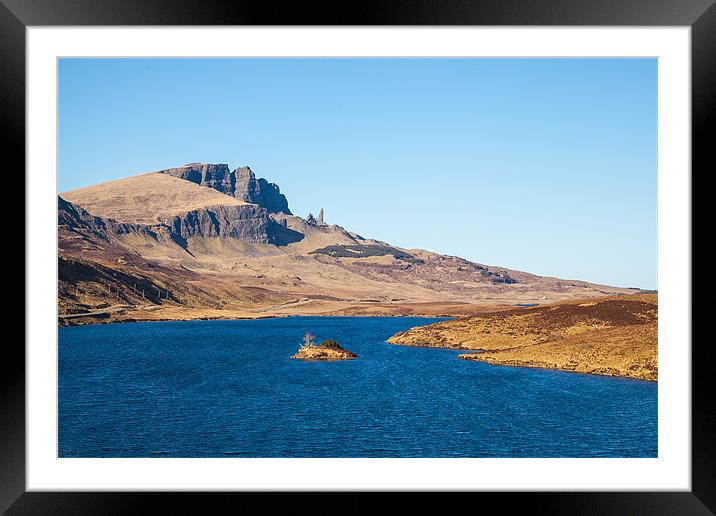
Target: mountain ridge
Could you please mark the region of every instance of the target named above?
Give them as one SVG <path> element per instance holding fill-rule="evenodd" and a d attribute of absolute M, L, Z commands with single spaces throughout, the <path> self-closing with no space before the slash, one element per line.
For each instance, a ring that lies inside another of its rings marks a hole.
<path fill-rule="evenodd" d="M 326 224 L 324 216 L 303 218 L 289 212 L 288 201 L 277 185 L 255 175 L 248 166 L 229 171 L 228 165 L 192 163 L 183 166 L 142 174 L 66 192 L 58 196 L 58 244 L 60 259 L 60 311 L 72 315 L 100 306 L 112 306 L 113 299 L 102 299 L 101 278 L 108 278 L 106 271 L 80 279 L 62 272 L 77 260 L 163 284 L 167 294 L 154 300 L 151 317 L 184 318 L 201 316 L 203 307 L 228 317 L 299 315 L 393 314 L 436 315 L 467 313 L 469 306 L 504 305 L 547 302 L 596 296 L 634 293 L 640 290 L 598 285 L 582 281 L 543 277 L 498 266 L 490 266 L 420 249 L 406 249 L 361 236 L 335 224 Z M 133 296 L 126 295 L 127 308 L 110 316 L 111 320 L 133 317 L 150 317 Z M 74 286 L 77 293 L 84 287 L 88 294 L 81 303 L 77 296 L 67 296 Z M 127 289 L 120 284 L 114 286 L 120 298 Z M 246 293 L 261 291 L 257 298 Z"/>
<path fill-rule="evenodd" d="M 227 164 L 213 164 L 191 163 L 184 166 L 157 171 L 162 173 L 214 189 L 229 196 L 254 204 L 258 204 L 266 209 L 270 213 L 283 213 L 291 215 L 285 195 L 281 194 L 278 185 L 269 182 L 263 178 L 257 178 L 249 166 L 239 167 L 230 172 Z"/>

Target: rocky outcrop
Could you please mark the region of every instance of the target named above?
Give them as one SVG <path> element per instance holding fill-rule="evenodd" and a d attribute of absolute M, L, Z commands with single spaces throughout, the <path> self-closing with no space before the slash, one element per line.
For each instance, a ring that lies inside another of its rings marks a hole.
<path fill-rule="evenodd" d="M 101 218 L 90 215 L 87 211 L 80 207 L 73 204 L 58 196 L 58 227 L 77 230 L 82 229 L 97 232 L 106 237 L 106 225 Z"/>
<path fill-rule="evenodd" d="M 121 223 L 111 219 L 106 219 L 92 215 L 81 207 L 69 202 L 58 195 L 58 227 L 65 230 L 83 234 L 85 236 L 97 237 L 106 240 L 112 235 L 125 235 L 133 232 L 140 233 L 147 236 L 156 237 L 155 232 L 151 226 L 129 223 Z"/>
<path fill-rule="evenodd" d="M 168 224 L 172 232 L 185 239 L 193 237 L 212 237 L 233 238 L 252 243 L 261 243 L 281 245 L 301 240 L 304 236 L 287 228 L 271 219 L 263 207 L 252 204 L 234 206 L 218 206 L 194 210 L 182 215 L 174 216 Z"/>
<path fill-rule="evenodd" d="M 359 356 L 343 348 L 333 340 L 328 340 L 318 344 L 303 345 L 296 354 L 290 358 L 311 361 L 325 361 L 350 360 Z"/>
<path fill-rule="evenodd" d="M 166 174 L 217 190 L 225 194 L 233 196 L 235 188 L 235 176 L 231 174 L 228 165 L 224 164 L 210 164 L 192 163 L 179 167 L 159 171 Z"/>
<path fill-rule="evenodd" d="M 324 212 L 322 207 L 317 218 L 309 211 L 307 218 L 306 216 L 305 222 L 309 225 L 314 226 L 327 226 L 324 221 Z"/>
<path fill-rule="evenodd" d="M 280 213 L 291 214 L 286 197 L 280 191 L 278 185 L 269 182 L 265 179 L 256 177 L 249 167 L 240 167 L 231 172 L 227 164 L 210 164 L 192 163 L 179 167 L 159 171 L 218 191 L 249 203 L 256 204 L 264 208 L 270 213 Z"/>
<path fill-rule="evenodd" d="M 233 206 L 229 205 L 222 205 L 196 209 L 183 214 L 173 216 L 163 224 L 147 225 L 116 222 L 112 219 L 106 219 L 92 215 L 82 208 L 58 196 L 58 226 L 61 230 L 78 233 L 87 238 L 107 240 L 111 237 L 136 233 L 156 239 L 159 232 L 168 232 L 170 236 L 180 243 L 191 237 L 212 237 L 233 238 L 249 243 L 260 243 L 283 245 L 299 241 L 303 238 L 302 234 L 274 221 L 265 209 L 258 205 L 250 204 Z"/>
<path fill-rule="evenodd" d="M 270 243 L 269 227 L 271 222 L 265 209 L 256 205 L 242 205 L 238 206 L 219 206 L 194 210 L 182 215 L 176 215 L 167 222 L 173 233 L 177 234 L 186 239 L 193 237 L 215 237 L 236 238 L 247 242 Z"/>
<path fill-rule="evenodd" d="M 235 188 L 233 196 L 246 202 L 258 204 L 266 209 L 270 213 L 279 213 L 291 214 L 286 197 L 280 193 L 279 187 L 274 183 L 270 183 L 264 178 L 256 178 L 254 174 L 249 167 L 240 167 L 232 172 L 235 178 Z"/>

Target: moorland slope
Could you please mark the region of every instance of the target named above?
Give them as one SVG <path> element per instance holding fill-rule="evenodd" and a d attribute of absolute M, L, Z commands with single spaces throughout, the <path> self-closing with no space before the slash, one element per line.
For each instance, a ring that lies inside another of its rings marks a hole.
<path fill-rule="evenodd" d="M 296 315 L 463 315 L 473 313 L 477 307 L 529 304 L 639 292 L 631 289 L 540 276 L 419 249 L 403 249 L 326 222 L 322 209 L 319 217 L 292 215 L 287 200 L 276 185 L 256 176 L 247 166 L 230 171 L 228 165 L 193 163 L 62 193 L 58 201 L 59 300 L 60 324 L 77 324 L 101 321 L 257 317 Z"/>
<path fill-rule="evenodd" d="M 461 359 L 487 362 L 491 364 L 554 369 L 584 373 L 626 377 L 656 381 L 658 376 L 658 295 L 641 294 L 637 295 L 603 297 L 578 301 L 558 302 L 541 306 L 486 310 L 474 315 L 424 326 L 415 327 L 392 336 L 387 342 L 395 344 L 471 350 L 476 352 L 460 355 Z"/>

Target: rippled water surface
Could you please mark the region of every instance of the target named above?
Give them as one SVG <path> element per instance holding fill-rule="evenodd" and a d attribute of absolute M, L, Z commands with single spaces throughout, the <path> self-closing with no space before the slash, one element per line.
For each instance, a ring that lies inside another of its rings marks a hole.
<path fill-rule="evenodd" d="M 293 318 L 256 320 L 132 323 L 63 328 L 59 329 L 59 456 L 64 457 L 213 457 L 220 456 L 281 457 L 593 457 L 597 456 L 654 457 L 657 453 L 657 384 L 648 382 L 524 368 L 512 368 L 458 360 L 456 351 L 396 346 L 383 342 L 393 333 L 437 319 L 348 317 L 344 318 Z M 290 359 L 308 329 L 320 339 L 332 338 L 361 357 L 353 361 L 308 363 Z"/>

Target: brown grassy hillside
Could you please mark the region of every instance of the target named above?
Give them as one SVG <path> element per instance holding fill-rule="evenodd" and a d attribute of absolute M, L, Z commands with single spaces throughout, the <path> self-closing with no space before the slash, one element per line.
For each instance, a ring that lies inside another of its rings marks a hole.
<path fill-rule="evenodd" d="M 245 202 L 212 189 L 161 173 L 149 173 L 61 193 L 62 198 L 81 206 L 95 216 L 114 219 L 118 221 L 143 224 L 155 224 L 172 215 L 206 207 L 222 205 L 233 206 L 246 204 Z"/>
<path fill-rule="evenodd" d="M 608 297 L 582 301 L 561 302 L 537 307 L 501 309 L 421 327 L 412 328 L 391 337 L 388 342 L 396 344 L 477 350 L 481 352 L 461 355 L 463 359 L 485 361 L 493 364 L 549 368 L 579 372 L 629 377 L 656 381 L 658 374 L 658 295 L 629 295 Z"/>
<path fill-rule="evenodd" d="M 140 306 L 146 298 L 136 299 L 135 284 L 147 281 L 149 291 L 169 291 L 169 298 L 158 299 L 151 311 L 151 318 L 240 317 L 302 315 L 465 315 L 488 306 L 551 302 L 630 293 L 637 290 L 540 276 L 419 249 L 404 249 L 362 236 L 343 227 L 285 213 L 268 212 L 261 204 L 248 204 L 218 190 L 164 173 L 148 173 L 64 193 L 58 201 L 58 254 L 61 259 L 83 261 L 93 272 L 93 280 L 74 275 L 60 276 L 59 302 L 60 314 L 110 309 L 116 304 Z M 150 316 L 124 309 L 113 313 L 112 320 Z M 201 170 L 228 170 L 227 166 L 200 166 Z"/>

